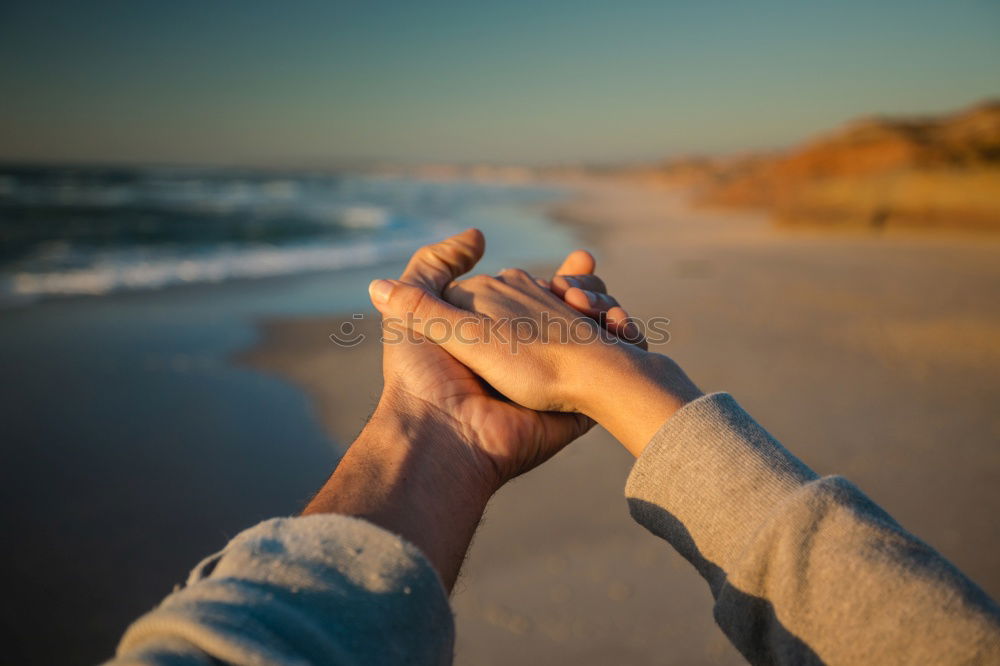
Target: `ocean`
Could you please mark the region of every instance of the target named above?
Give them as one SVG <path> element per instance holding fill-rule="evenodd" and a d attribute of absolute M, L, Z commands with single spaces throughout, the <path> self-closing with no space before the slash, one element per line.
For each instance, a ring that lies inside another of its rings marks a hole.
<path fill-rule="evenodd" d="M 478 222 L 506 227 L 512 222 L 488 214 L 504 207 L 509 218 L 513 207 L 542 202 L 555 196 L 553 189 L 463 182 L 436 182 L 330 173 L 178 168 L 24 167 L 0 167 L 0 308 L 28 304 L 45 299 L 72 296 L 100 296 L 112 293 L 350 269 L 390 262 L 407 256 L 415 247 Z M 519 247 L 547 249 L 562 240 L 541 229 L 538 237 Z M 526 258 L 542 258 L 536 251 Z"/>

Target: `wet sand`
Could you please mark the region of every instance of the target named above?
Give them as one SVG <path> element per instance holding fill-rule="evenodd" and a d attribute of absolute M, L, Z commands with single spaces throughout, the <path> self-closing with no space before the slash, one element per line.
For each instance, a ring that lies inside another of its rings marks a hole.
<path fill-rule="evenodd" d="M 657 350 L 672 355 L 706 391 L 728 390 L 779 439 L 820 473 L 846 475 L 908 527 L 955 562 L 996 598 L 1000 592 L 1000 429 L 1000 308 L 1000 242 L 991 236 L 793 232 L 776 230 L 758 215 L 691 211 L 680 194 L 619 185 L 592 185 L 553 211 L 555 218 L 576 225 L 598 257 L 598 271 L 621 302 L 637 317 L 670 316 L 671 340 Z M 457 664 L 648 664 L 742 663 L 713 622 L 708 588 L 687 562 L 631 521 L 621 492 L 632 459 L 599 427 L 544 466 L 509 484 L 491 502 L 453 598 L 458 624 Z M 344 320 L 336 318 L 303 318 L 266 322 L 262 343 L 241 360 L 295 382 L 309 393 L 313 410 L 334 441 L 350 443 L 374 405 L 380 388 L 380 359 L 375 321 L 370 313 L 356 323 L 369 339 L 353 349 L 338 348 L 327 338 Z"/>
<path fill-rule="evenodd" d="M 219 549 L 236 533 L 260 520 L 298 512 L 338 458 L 320 427 L 310 416 L 304 395 L 291 384 L 226 362 L 231 353 L 253 343 L 256 331 L 239 311 L 244 301 L 253 312 L 265 291 L 284 301 L 321 277 L 309 276 L 254 285 L 235 283 L 49 302 L 0 313 L 0 452 L 0 495 L 4 508 L 0 524 L 6 547 L 0 555 L 0 584 L 5 594 L 0 616 L 5 638 L 4 665 L 98 664 L 111 657 L 124 628 L 184 581 L 194 564 Z"/>

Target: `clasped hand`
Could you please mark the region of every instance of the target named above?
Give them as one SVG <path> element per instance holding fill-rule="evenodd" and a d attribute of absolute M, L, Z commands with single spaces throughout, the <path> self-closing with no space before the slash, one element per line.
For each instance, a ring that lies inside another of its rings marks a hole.
<path fill-rule="evenodd" d="M 477 276 L 456 283 L 482 257 L 485 242 L 481 233 L 473 229 L 417 251 L 398 280 L 376 280 L 370 287 L 371 300 L 383 315 L 383 391 L 375 411 L 328 480 L 302 513 L 338 513 L 362 518 L 407 538 L 425 553 L 449 590 L 454 584 L 471 539 L 492 494 L 508 480 L 542 463 L 598 422 L 605 427 L 636 456 L 671 413 L 701 393 L 668 357 L 647 352 L 640 333 L 594 273 L 594 259 L 583 250 L 571 253 L 550 281 L 537 279 L 520 270 L 506 270 L 496 277 Z"/>
<path fill-rule="evenodd" d="M 572 252 L 550 281 L 538 279 L 519 269 L 506 269 L 496 276 L 479 275 L 454 282 L 481 258 L 485 241 L 478 230 L 470 230 L 417 252 L 399 280 L 376 280 L 370 288 L 372 301 L 382 314 L 386 327 L 407 327 L 433 345 L 402 345 L 406 350 L 386 348 L 385 383 L 413 395 L 409 388 L 418 384 L 421 398 L 440 404 L 443 413 L 495 467 L 500 483 L 539 464 L 589 428 L 593 418 L 614 429 L 622 419 L 622 401 L 635 386 L 667 383 L 672 394 L 651 417 L 653 432 L 677 407 L 701 394 L 668 358 L 647 352 L 640 331 L 595 274 L 593 257 L 583 251 Z M 436 383 L 417 376 L 400 374 L 418 357 L 434 358 Z M 630 449 L 644 445 L 628 433 Z M 461 374 L 461 382 L 446 381 Z M 509 401 L 495 397 L 490 387 Z M 475 397 L 474 407 L 465 402 Z"/>

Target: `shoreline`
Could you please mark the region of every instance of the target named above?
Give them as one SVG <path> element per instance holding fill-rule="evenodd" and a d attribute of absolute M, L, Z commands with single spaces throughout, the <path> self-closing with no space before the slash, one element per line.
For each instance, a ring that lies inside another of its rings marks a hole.
<path fill-rule="evenodd" d="M 374 408 L 382 389 L 381 355 L 379 344 L 380 328 L 377 310 L 369 308 L 363 313 L 291 317 L 273 317 L 256 321 L 259 336 L 256 344 L 233 355 L 231 361 L 237 365 L 268 374 L 292 384 L 305 395 L 316 418 L 335 446 L 339 458 L 361 430 Z M 364 341 L 352 347 L 339 346 L 329 337 L 340 330 L 349 331 L 347 340 L 359 335 L 364 336 Z M 356 318 L 354 314 L 364 314 L 363 318 Z"/>

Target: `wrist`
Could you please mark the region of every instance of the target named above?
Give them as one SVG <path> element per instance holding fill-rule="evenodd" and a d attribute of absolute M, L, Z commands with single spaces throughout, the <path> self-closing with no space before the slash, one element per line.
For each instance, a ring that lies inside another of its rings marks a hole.
<path fill-rule="evenodd" d="M 669 418 L 686 404 L 704 395 L 674 361 L 665 355 L 649 352 L 628 344 L 614 344 L 599 350 L 584 369 L 588 376 L 580 385 L 585 387 L 578 399 L 581 411 L 604 427 L 636 457 L 640 455 L 652 437 Z"/>
<path fill-rule="evenodd" d="M 394 396 L 387 389 L 375 411 L 345 456 L 363 462 L 377 487 L 399 489 L 405 486 L 407 493 L 424 501 L 452 499 L 474 506 L 484 505 L 501 484 L 494 466 L 481 460 L 475 448 L 448 421 L 432 410 L 423 409 L 402 398 Z"/>
<path fill-rule="evenodd" d="M 374 445 L 385 443 L 394 450 L 392 455 L 404 461 L 408 470 L 420 470 L 419 481 L 435 491 L 447 490 L 471 500 L 488 500 L 504 482 L 496 467 L 468 437 L 460 425 L 438 407 L 414 398 L 407 392 L 386 387 L 376 409 L 359 438 Z"/>
<path fill-rule="evenodd" d="M 485 468 L 475 457 L 475 452 L 456 430 L 432 411 L 419 409 L 387 390 L 369 422 L 348 450 L 330 478 L 302 514 L 337 513 L 358 517 L 400 535 L 421 549 L 438 572 L 446 588 L 450 590 L 456 579 L 468 545 L 491 496 L 499 486 L 494 470 Z"/>

